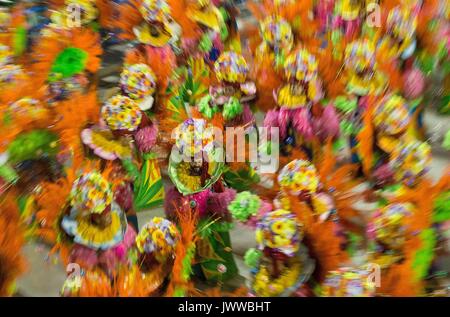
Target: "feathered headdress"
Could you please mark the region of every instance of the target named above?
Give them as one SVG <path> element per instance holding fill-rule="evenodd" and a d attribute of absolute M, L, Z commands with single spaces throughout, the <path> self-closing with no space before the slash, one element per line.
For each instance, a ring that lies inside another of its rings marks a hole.
<path fill-rule="evenodd" d="M 102 51 L 100 39 L 99 35 L 92 30 L 85 28 L 75 28 L 67 30 L 50 31 L 50 34 L 43 36 L 33 49 L 32 56 L 34 62 L 31 68 L 35 85 L 39 87 L 45 84 L 51 76 L 55 75 L 59 77 L 66 78 L 86 72 L 94 74 L 98 71 L 101 62 L 100 57 Z"/>

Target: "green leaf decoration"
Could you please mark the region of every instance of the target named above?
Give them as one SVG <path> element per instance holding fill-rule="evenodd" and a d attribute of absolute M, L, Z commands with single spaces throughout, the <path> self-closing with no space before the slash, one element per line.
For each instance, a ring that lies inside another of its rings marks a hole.
<path fill-rule="evenodd" d="M 450 191 L 446 191 L 446 192 L 440 194 L 437 198 L 434 203 L 434 208 L 433 221 L 436 223 L 444 222 L 450 220 Z"/>
<path fill-rule="evenodd" d="M 226 24 L 222 24 L 220 28 L 220 36 L 222 41 L 225 41 L 228 37 L 229 36 L 229 32 L 228 28 Z"/>
<path fill-rule="evenodd" d="M 27 43 L 27 32 L 25 28 L 21 26 L 20 26 L 18 27 L 17 27 L 13 35 L 13 47 L 14 53 L 17 57 L 21 55 L 25 52 Z"/>
<path fill-rule="evenodd" d="M 200 99 L 200 100 L 198 104 L 198 110 L 207 118 L 211 120 L 215 113 L 217 113 L 219 110 L 220 109 L 216 106 L 210 106 L 210 102 L 212 98 L 210 95 L 207 95 Z"/>
<path fill-rule="evenodd" d="M 448 130 L 444 138 L 442 146 L 444 146 L 442 147 L 448 151 L 450 151 L 450 130 Z"/>
<path fill-rule="evenodd" d="M 164 189 L 162 181 L 161 176 L 160 170 L 156 160 L 152 159 L 153 160 L 145 160 L 142 166 L 140 175 L 136 181 L 134 189 L 134 206 L 137 212 L 148 209 L 158 206 L 162 205 L 164 200 Z"/>
<path fill-rule="evenodd" d="M 244 191 L 237 194 L 234 200 L 229 204 L 228 209 L 231 213 L 234 219 L 241 221 L 246 221 L 252 216 L 256 215 L 261 205 L 261 201 L 259 197 L 253 194 L 248 191 Z"/>
<path fill-rule="evenodd" d="M 224 119 L 226 120 L 230 120 L 234 118 L 243 112 L 243 107 L 239 100 L 237 98 L 231 97 L 229 101 L 224 105 L 223 114 Z"/>
<path fill-rule="evenodd" d="M 199 49 L 204 52 L 208 52 L 212 49 L 213 45 L 213 44 L 210 38 L 208 33 L 206 33 L 201 37 L 199 45 Z"/>
<path fill-rule="evenodd" d="M 124 168 L 131 177 L 135 180 L 139 178 L 140 174 L 140 172 L 136 165 L 135 165 L 131 159 L 125 159 L 121 161 Z"/>
<path fill-rule="evenodd" d="M 260 181 L 260 177 L 254 170 L 250 165 L 248 168 L 241 169 L 237 171 L 227 170 L 224 174 L 224 179 L 227 184 L 238 191 L 244 191 L 249 190 L 252 186 Z"/>
<path fill-rule="evenodd" d="M 362 239 L 359 235 L 349 232 L 348 235 L 349 241 L 347 249 L 347 251 L 351 257 L 353 257 L 358 249 L 361 243 Z"/>
<path fill-rule="evenodd" d="M 343 119 L 340 123 L 340 130 L 344 136 L 347 136 L 352 135 L 353 132 L 355 132 L 355 128 L 352 122 L 348 121 L 350 120 Z"/>
<path fill-rule="evenodd" d="M 420 237 L 422 245 L 419 251 L 415 255 L 414 261 L 412 266 L 418 280 L 424 279 L 427 275 L 430 267 L 433 260 L 434 254 L 434 250 L 437 240 L 437 238 L 434 229 L 428 228 L 420 232 Z"/>
<path fill-rule="evenodd" d="M 12 164 L 15 164 L 27 160 L 36 159 L 43 156 L 55 156 L 58 152 L 58 139 L 57 135 L 46 130 L 35 130 L 20 135 L 13 141 L 10 144 L 8 148 L 9 160 Z"/>
<path fill-rule="evenodd" d="M 7 164 L 5 164 L 0 166 L 0 177 L 9 183 L 13 183 L 13 184 L 17 181 L 19 177 L 15 170 L 10 166 Z"/>
<path fill-rule="evenodd" d="M 63 78 L 68 78 L 83 72 L 86 66 L 88 55 L 86 52 L 78 48 L 70 47 L 63 50 L 56 58 L 51 68 L 51 74 L 57 74 Z"/>
<path fill-rule="evenodd" d="M 346 139 L 342 138 L 338 138 L 333 144 L 333 149 L 334 153 L 338 153 L 343 150 L 346 146 Z"/>
<path fill-rule="evenodd" d="M 442 114 L 446 115 L 450 115 L 450 95 L 449 95 L 442 97 L 442 99 L 439 105 L 438 104 L 439 113 Z"/>
<path fill-rule="evenodd" d="M 357 100 L 355 99 L 348 99 L 347 97 L 343 96 L 340 96 L 336 97 L 334 102 L 337 109 L 342 112 L 345 113 L 349 113 L 354 111 L 357 107 Z"/>
<path fill-rule="evenodd" d="M 256 268 L 262 256 L 262 252 L 261 251 L 254 248 L 250 248 L 245 254 L 244 257 L 244 261 L 246 265 L 250 268 Z"/>

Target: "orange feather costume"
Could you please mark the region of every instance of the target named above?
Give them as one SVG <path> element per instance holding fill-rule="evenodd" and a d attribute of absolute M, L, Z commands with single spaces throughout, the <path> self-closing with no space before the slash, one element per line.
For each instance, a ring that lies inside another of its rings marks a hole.
<path fill-rule="evenodd" d="M 0 200 L 0 233 L 0 296 L 9 296 L 13 295 L 14 289 L 14 283 L 18 276 L 19 276 L 25 272 L 26 266 L 25 260 L 21 252 L 21 250 L 24 244 L 24 232 L 19 217 L 19 211 L 15 199 L 12 195 L 8 194 Z"/>
<path fill-rule="evenodd" d="M 100 56 L 102 52 L 99 35 L 90 29 L 84 28 L 75 28 L 68 30 L 63 30 L 51 31 L 52 33 L 47 36 L 43 36 L 34 48 L 32 55 L 32 59 L 34 62 L 31 67 L 33 75 L 34 83 L 39 87 L 46 84 L 52 70 L 52 66 L 60 54 L 69 48 L 75 48 L 80 50 L 86 54 L 86 59 L 84 62 L 84 69 L 88 74 L 93 75 L 99 70 L 101 61 Z"/>

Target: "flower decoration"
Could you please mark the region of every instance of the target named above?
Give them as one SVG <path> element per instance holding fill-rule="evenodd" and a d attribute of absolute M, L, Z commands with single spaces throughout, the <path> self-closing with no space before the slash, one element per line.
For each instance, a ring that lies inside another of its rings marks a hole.
<path fill-rule="evenodd" d="M 93 74 L 97 72 L 101 64 L 101 57 L 102 52 L 101 41 L 99 34 L 90 28 L 81 27 L 69 29 L 60 28 L 54 29 L 46 29 L 49 33 L 42 36 L 39 41 L 35 43 L 35 48 L 31 57 L 33 61 L 31 68 L 36 85 L 46 85 L 48 81 L 53 82 L 62 80 L 77 75 L 83 76 L 88 82 L 87 74 Z"/>
<path fill-rule="evenodd" d="M 268 16 L 261 24 L 261 32 L 263 40 L 269 45 L 274 48 L 276 52 L 280 50 L 290 50 L 293 45 L 293 35 L 291 27 L 289 23 L 285 20 L 279 16 Z"/>
<path fill-rule="evenodd" d="M 152 124 L 151 126 L 148 126 L 138 130 L 134 137 L 135 139 L 136 144 L 138 148 L 141 153 L 149 153 L 153 147 L 156 143 L 158 135 L 158 130 L 156 125 Z"/>
<path fill-rule="evenodd" d="M 311 54 L 305 49 L 300 49 L 292 53 L 287 57 L 283 66 L 284 70 L 285 77 L 289 80 L 295 80 L 301 82 L 310 82 L 318 77 L 318 62 L 315 57 Z"/>
<path fill-rule="evenodd" d="M 113 202 L 113 192 L 109 183 L 99 172 L 91 172 L 81 176 L 75 180 L 70 193 L 70 200 L 71 206 L 75 209 L 82 211 L 86 210 L 90 213 L 100 214 Z"/>
<path fill-rule="evenodd" d="M 332 196 L 326 193 L 318 193 L 312 196 L 312 203 L 314 212 L 317 214 L 322 221 L 326 220 L 331 213 L 336 210 L 336 209 Z"/>
<path fill-rule="evenodd" d="M 411 13 L 411 11 L 401 7 L 402 6 L 398 6 L 389 11 L 386 23 L 387 25 L 387 32 L 401 44 L 398 50 L 400 54 L 404 52 L 412 43 L 414 39 L 417 26 L 418 22 L 416 13 Z"/>
<path fill-rule="evenodd" d="M 9 87 L 13 84 L 27 79 L 27 76 L 21 66 L 13 64 L 9 64 L 2 67 L 0 67 L 0 87 Z"/>
<path fill-rule="evenodd" d="M 143 0 L 139 8 L 139 11 L 144 19 L 148 23 L 143 23 L 132 30 L 139 41 L 144 44 L 149 44 L 155 47 L 163 47 L 169 42 L 174 34 L 173 27 L 169 24 L 170 16 L 170 7 L 165 0 Z"/>
<path fill-rule="evenodd" d="M 356 0 L 357 1 L 351 0 L 343 0 L 339 1 L 340 6 L 338 6 L 340 16 L 343 20 L 348 21 L 352 21 L 358 18 L 362 9 L 362 1 Z"/>
<path fill-rule="evenodd" d="M 6 65 L 11 63 L 13 59 L 13 54 L 11 50 L 8 46 L 0 44 L 0 67 L 2 67 Z"/>
<path fill-rule="evenodd" d="M 309 193 L 315 193 L 319 185 L 319 177 L 317 172 L 314 166 L 310 162 L 303 160 L 294 160 L 284 166 L 278 176 L 278 181 L 282 189 L 289 191 L 294 194 L 298 194 L 302 191 L 305 191 Z"/>
<path fill-rule="evenodd" d="M 126 65 L 123 70 L 120 76 L 120 84 L 123 90 L 130 98 L 140 100 L 152 95 L 153 95 L 156 89 L 156 76 L 152 70 L 147 64 L 138 64 Z"/>
<path fill-rule="evenodd" d="M 188 0 L 189 4 L 186 14 L 190 19 L 211 29 L 216 32 L 220 32 L 221 28 L 224 24 L 224 20 L 221 13 L 210 0 Z"/>
<path fill-rule="evenodd" d="M 373 43 L 366 39 L 358 40 L 352 42 L 346 46 L 344 59 L 345 57 L 344 65 L 347 71 L 349 79 L 348 78 L 347 88 L 348 92 L 363 96 L 372 93 L 376 95 L 381 93 L 387 82 L 384 76 L 377 68 L 375 51 L 375 47 Z"/>
<path fill-rule="evenodd" d="M 431 146 L 427 143 L 413 139 L 403 142 L 399 142 L 397 146 L 393 150 L 391 154 L 390 165 L 395 172 L 395 177 L 397 181 L 402 181 L 409 186 L 413 185 L 417 179 L 417 178 L 422 176 L 428 172 L 431 161 Z"/>
<path fill-rule="evenodd" d="M 214 65 L 217 78 L 221 81 L 225 81 L 231 83 L 238 83 L 242 84 L 246 81 L 249 70 L 247 63 L 242 55 L 232 51 L 228 51 L 221 54 L 217 60 Z"/>
<path fill-rule="evenodd" d="M 375 48 L 373 43 L 366 39 L 354 41 L 347 45 L 345 52 L 345 65 L 349 70 L 353 70 L 356 72 L 362 72 L 366 70 L 373 70 L 376 65 L 375 52 Z"/>
<path fill-rule="evenodd" d="M 374 112 L 374 123 L 379 132 L 384 134 L 393 135 L 397 134 L 404 131 L 407 127 L 410 121 L 409 110 L 405 100 L 401 96 L 397 95 L 391 95 L 383 98 L 377 105 Z"/>
<path fill-rule="evenodd" d="M 175 131 L 176 141 L 176 146 L 179 151 L 186 157 L 191 158 L 203 153 L 207 153 L 213 149 L 214 141 L 214 127 L 206 121 L 202 119 L 191 119 L 186 120 L 178 126 Z"/>
<path fill-rule="evenodd" d="M 298 84 L 299 83 L 285 85 L 278 90 L 276 101 L 279 106 L 288 109 L 295 109 L 305 107 L 309 105 L 311 101 L 316 102 L 322 98 L 323 94 L 321 82 L 317 79 L 312 79 L 306 86 Z"/>
<path fill-rule="evenodd" d="M 174 253 L 175 247 L 179 239 L 179 234 L 175 225 L 166 219 L 159 217 L 154 217 L 146 224 L 144 226 L 136 237 L 136 247 L 140 253 L 153 254 L 160 263 L 164 263 L 170 255 Z"/>
<path fill-rule="evenodd" d="M 12 103 L 9 107 L 10 113 L 13 117 L 17 117 L 21 116 L 23 118 L 27 117 L 36 123 L 40 121 L 44 122 L 40 127 L 47 123 L 50 116 L 49 111 L 43 103 L 36 99 L 28 97 L 24 97 Z"/>
<path fill-rule="evenodd" d="M 291 294 L 295 291 L 295 287 L 299 280 L 302 276 L 302 263 L 298 260 L 293 262 L 291 265 L 283 268 L 278 277 L 273 277 L 271 270 L 267 266 L 263 265 L 260 266 L 258 271 L 255 275 L 255 278 L 252 286 L 253 290 L 257 296 L 261 297 L 265 297 L 286 296 L 285 294 Z"/>
<path fill-rule="evenodd" d="M 256 232 L 256 239 L 260 250 L 264 250 L 266 248 L 274 249 L 292 258 L 299 249 L 300 243 L 303 237 L 303 232 L 302 227 L 298 222 L 296 216 L 289 211 L 281 209 L 279 209 L 264 215 L 257 225 Z"/>
<path fill-rule="evenodd" d="M 399 249 L 403 246 L 407 229 L 406 224 L 406 219 L 414 213 L 414 206 L 409 203 L 394 203 L 383 207 L 374 212 L 371 219 L 369 227 L 369 236 L 381 243 L 392 249 Z"/>
<path fill-rule="evenodd" d="M 109 129 L 102 129 L 97 127 L 93 127 L 82 130 L 81 135 L 82 142 L 94 151 L 95 154 L 102 158 L 106 160 L 125 159 L 130 158 L 132 154 L 132 149 L 130 145 L 130 140 L 124 137 L 117 140 Z"/>
<path fill-rule="evenodd" d="M 71 7 L 76 6 L 80 9 L 81 15 L 81 24 L 85 25 L 90 23 L 92 22 L 97 18 L 99 13 L 95 3 L 95 0 L 65 0 L 66 4 L 66 7 L 73 6 Z"/>
<path fill-rule="evenodd" d="M 170 7 L 165 0 L 143 0 L 140 7 L 139 6 L 139 11 L 145 20 L 150 23 L 155 22 L 161 22 L 165 21 L 170 14 Z"/>
<path fill-rule="evenodd" d="M 234 218 L 240 221 L 247 221 L 249 217 L 257 215 L 259 209 L 261 205 L 261 201 L 259 197 L 247 191 L 245 191 L 237 194 L 234 200 L 229 204 L 228 209 L 230 211 Z"/>
<path fill-rule="evenodd" d="M 333 297 L 370 297 L 375 295 L 375 283 L 372 283 L 370 277 L 370 272 L 362 269 L 348 268 L 341 268 L 337 270 L 328 272 L 328 273 L 322 287 L 322 296 Z"/>
<path fill-rule="evenodd" d="M 80 19 L 79 23 L 82 25 L 86 25 L 96 20 L 99 14 L 98 10 L 96 6 L 95 1 L 91 0 L 65 0 L 65 6 L 59 10 L 53 11 L 51 15 L 51 20 L 56 26 L 64 28 L 71 27 L 76 27 L 78 26 L 70 14 L 75 10 L 79 10 L 80 15 Z"/>
<path fill-rule="evenodd" d="M 101 112 L 103 118 L 109 127 L 113 130 L 118 130 L 135 131 L 138 127 L 141 122 L 142 116 L 141 110 L 135 101 L 128 97 L 120 95 L 117 95 L 110 98 L 103 106 Z"/>
<path fill-rule="evenodd" d="M 256 268 L 263 254 L 260 250 L 253 248 L 251 248 L 245 252 L 244 261 L 246 265 L 250 268 Z"/>

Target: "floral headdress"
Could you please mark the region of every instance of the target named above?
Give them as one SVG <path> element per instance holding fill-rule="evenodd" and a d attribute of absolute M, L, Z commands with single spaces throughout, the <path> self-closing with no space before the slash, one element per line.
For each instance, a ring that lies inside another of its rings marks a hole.
<path fill-rule="evenodd" d="M 203 25 L 217 32 L 220 32 L 220 28 L 224 23 L 222 15 L 220 12 L 210 0 L 188 0 L 189 6 L 188 4 L 187 16 L 194 21 Z"/>
<path fill-rule="evenodd" d="M 74 242 L 95 250 L 106 250 L 117 245 L 123 241 L 127 227 L 127 221 L 124 213 L 120 207 L 114 200 L 113 191 L 109 182 L 103 175 L 95 171 L 91 171 L 77 178 L 72 187 L 69 198 L 71 209 L 69 214 L 64 216 L 61 222 L 61 227 L 69 236 L 73 237 Z M 99 225 L 93 220 L 110 219 Z"/>
<path fill-rule="evenodd" d="M 318 75 L 318 62 L 314 55 L 310 54 L 306 49 L 300 49 L 288 55 L 283 66 L 285 79 L 290 82 L 279 89 L 275 98 L 279 106 L 292 109 L 308 106 L 310 101 L 318 101 L 322 96 L 322 87 Z"/>
<path fill-rule="evenodd" d="M 319 185 L 319 176 L 317 171 L 314 166 L 310 162 L 303 160 L 294 160 L 284 166 L 278 176 L 278 182 L 282 189 L 292 193 L 293 194 L 297 194 L 303 191 L 310 193 L 315 193 Z"/>
<path fill-rule="evenodd" d="M 263 216 L 263 218 L 258 222 L 256 232 L 256 238 L 260 251 L 267 247 L 268 248 L 277 250 L 288 256 L 294 256 L 299 249 L 301 241 L 303 237 L 303 233 L 301 225 L 297 221 L 296 216 L 289 211 L 281 209 L 278 209 Z"/>
<path fill-rule="evenodd" d="M 403 54 L 407 48 L 413 44 L 418 22 L 416 13 L 406 9 L 406 7 L 397 6 L 391 10 L 388 15 L 386 23 L 387 25 L 387 32 L 393 36 L 401 44 L 398 48 L 398 54 Z"/>
<path fill-rule="evenodd" d="M 214 127 L 202 119 L 191 119 L 185 121 L 177 127 L 175 135 L 176 141 L 175 148 L 170 154 L 168 174 L 180 193 L 184 195 L 200 192 L 212 186 L 221 177 L 223 166 L 223 152 L 214 146 Z"/>
<path fill-rule="evenodd" d="M 347 71 L 349 77 L 347 86 L 347 90 L 351 93 L 354 93 L 362 96 L 373 93 L 374 94 L 378 94 L 382 92 L 386 84 L 386 80 L 377 67 L 375 49 L 374 43 L 367 39 L 361 39 L 352 42 L 346 46 L 344 59 L 345 57 L 344 65 Z"/>
<path fill-rule="evenodd" d="M 371 282 L 370 276 L 370 272 L 366 270 L 347 267 L 332 271 L 328 272 L 328 273 L 322 287 L 321 295 L 328 297 L 366 297 L 375 295 L 375 284 Z"/>
<path fill-rule="evenodd" d="M 130 98 L 140 100 L 152 95 L 153 95 L 156 89 L 156 77 L 151 68 L 146 64 L 139 64 L 125 65 L 125 66 L 120 76 L 120 84 L 123 90 Z"/>
<path fill-rule="evenodd" d="M 145 44 L 149 44 L 156 47 L 160 47 L 164 46 L 169 42 L 173 35 L 173 30 L 169 23 L 170 17 L 170 7 L 166 1 L 167 0 L 143 0 L 139 5 L 138 9 L 146 23 L 141 24 L 133 29 L 134 33 L 139 41 Z"/>
<path fill-rule="evenodd" d="M 390 161 L 389 163 L 391 167 L 395 172 L 395 179 L 400 182 L 403 182 L 409 186 L 414 185 L 418 178 L 419 178 L 428 172 L 431 161 L 431 148 L 429 144 L 425 142 L 421 142 L 414 139 L 404 141 L 404 143 L 399 142 L 390 155 Z"/>
<path fill-rule="evenodd" d="M 177 228 L 172 222 L 160 217 L 154 217 L 147 223 L 144 226 L 136 237 L 136 247 L 140 253 L 152 254 L 160 263 L 164 263 L 170 255 L 174 253 L 176 244 L 179 239 L 179 234 Z"/>
<path fill-rule="evenodd" d="M 214 66 L 217 78 L 221 81 L 225 81 L 231 83 L 236 83 L 243 84 L 246 80 L 249 72 L 249 68 L 246 61 L 242 55 L 232 51 L 228 51 L 221 54 L 217 61 L 215 62 Z"/>
<path fill-rule="evenodd" d="M 93 22 L 98 18 L 99 12 L 96 6 L 95 0 L 65 0 L 63 7 L 58 10 L 53 11 L 50 18 L 55 25 L 60 28 L 61 27 L 65 28 L 68 27 L 79 27 L 83 25 L 87 25 Z M 77 14 L 79 14 L 80 21 L 73 20 L 78 18 Z M 71 14 L 75 14 L 72 17 Z"/>
<path fill-rule="evenodd" d="M 81 211 L 87 210 L 90 213 L 95 213 L 100 214 L 112 203 L 113 197 L 113 193 L 110 185 L 106 179 L 98 172 L 91 172 L 82 176 L 75 180 L 70 193 L 70 202 L 72 207 Z"/>
<path fill-rule="evenodd" d="M 280 50 L 284 50 L 288 51 L 292 48 L 294 39 L 291 27 L 289 23 L 282 18 L 278 16 L 269 16 L 261 22 L 261 34 L 264 41 L 273 48 L 277 52 Z"/>
<path fill-rule="evenodd" d="M 374 124 L 376 128 L 380 134 L 395 135 L 404 131 L 407 127 L 410 121 L 409 110 L 405 100 L 401 96 L 397 95 L 389 95 L 380 100 L 376 106 L 374 111 L 373 118 Z"/>
<path fill-rule="evenodd" d="M 110 98 L 102 107 L 101 111 L 102 117 L 110 128 L 110 129 L 120 131 L 135 131 L 138 127 L 141 122 L 142 117 L 142 113 L 137 103 L 132 99 L 128 97 L 120 95 L 117 95 Z"/>
<path fill-rule="evenodd" d="M 369 236 L 391 248 L 398 249 L 402 247 L 405 240 L 405 236 L 407 233 L 406 221 L 407 217 L 412 216 L 414 212 L 414 206 L 409 203 L 393 203 L 378 209 L 372 216 L 369 227 Z"/>

